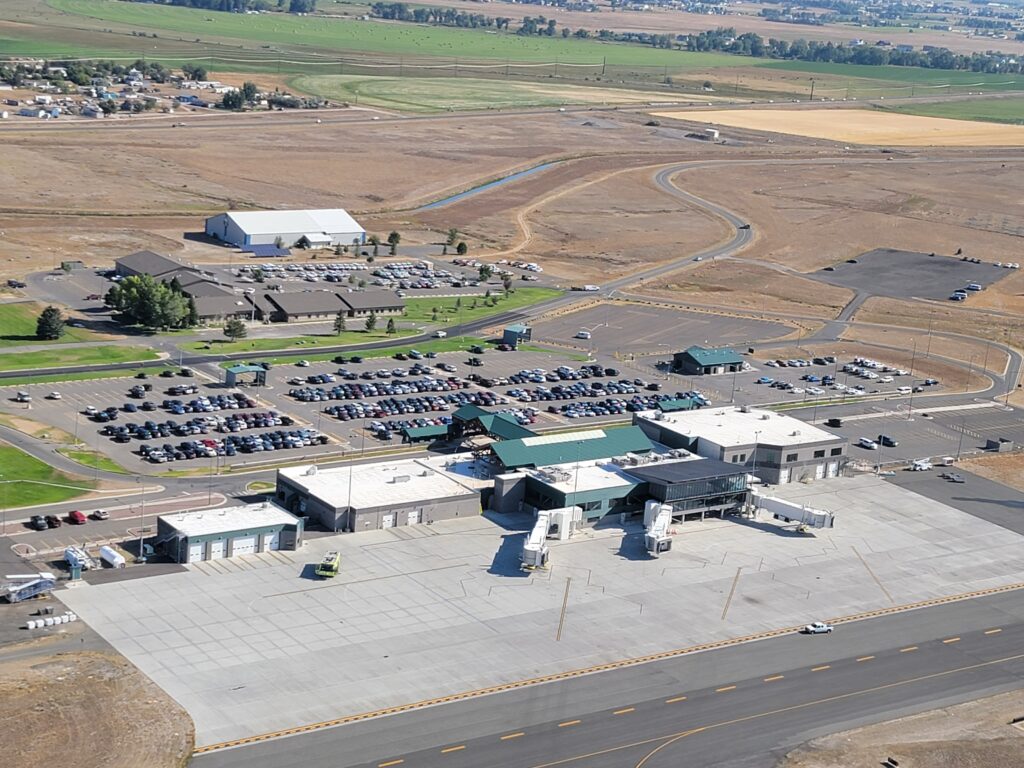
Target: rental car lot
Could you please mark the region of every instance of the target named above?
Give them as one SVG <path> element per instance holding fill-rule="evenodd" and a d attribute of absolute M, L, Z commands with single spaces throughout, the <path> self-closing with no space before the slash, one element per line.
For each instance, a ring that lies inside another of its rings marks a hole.
<path fill-rule="evenodd" d="M 521 572 L 519 555 L 530 517 L 474 518 L 309 540 L 300 552 L 270 553 L 190 566 L 187 572 L 63 592 L 67 605 L 187 708 L 196 726 L 197 744 L 204 745 L 570 669 L 786 627 L 1024 580 L 1024 539 L 1013 532 L 869 475 L 772 489 L 785 499 L 839 512 L 835 529 L 800 536 L 769 518 L 681 524 L 673 548 L 656 563 L 645 561 L 640 524 L 610 524 L 586 529 L 569 541 L 552 541 L 549 571 Z M 309 576 L 327 550 L 341 551 L 341 573 L 329 582 Z M 555 641 L 569 575 L 592 574 L 571 580 L 561 638 Z M 827 638 L 807 638 L 809 653 L 820 642 Z"/>

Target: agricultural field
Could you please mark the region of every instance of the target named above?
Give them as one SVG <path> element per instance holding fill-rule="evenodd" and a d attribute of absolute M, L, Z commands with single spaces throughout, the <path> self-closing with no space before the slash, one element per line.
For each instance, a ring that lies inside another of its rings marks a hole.
<path fill-rule="evenodd" d="M 653 100 L 666 100 L 665 93 L 574 85 L 535 83 L 497 79 L 369 77 L 340 75 L 309 75 L 292 78 L 290 85 L 300 91 L 332 100 L 395 109 L 408 112 L 425 112 L 536 107 L 580 104 L 623 105 L 649 103 Z"/>
<path fill-rule="evenodd" d="M 850 143 L 909 147 L 932 146 L 969 147 L 1002 146 L 1011 147 L 1024 146 L 1024 129 L 1016 126 L 970 124 L 965 121 L 858 109 L 827 109 L 809 110 L 760 109 L 744 110 L 688 112 L 656 112 L 654 116 L 750 130 L 787 134 Z"/>
<path fill-rule="evenodd" d="M 1014 124 L 1019 125 L 1024 124 L 1024 98 L 993 98 L 991 99 L 973 99 L 932 103 L 902 105 L 888 108 L 900 113 L 952 119 Z"/>

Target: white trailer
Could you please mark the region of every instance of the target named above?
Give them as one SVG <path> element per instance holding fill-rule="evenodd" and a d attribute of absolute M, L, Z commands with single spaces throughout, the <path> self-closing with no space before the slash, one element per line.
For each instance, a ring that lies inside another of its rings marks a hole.
<path fill-rule="evenodd" d="M 531 569 L 547 566 L 550 552 L 546 542 L 548 538 L 555 538 L 559 540 L 567 540 L 574 534 L 582 519 L 582 510 L 579 505 L 551 510 L 538 510 L 536 523 L 527 536 L 524 542 L 521 560 L 524 568 Z"/>
<path fill-rule="evenodd" d="M 82 570 L 90 570 L 99 568 L 100 564 L 97 560 L 87 553 L 83 548 L 71 546 L 66 548 L 64 552 L 64 560 L 72 567 L 78 567 Z"/>
<path fill-rule="evenodd" d="M 101 559 L 113 568 L 126 568 L 126 560 L 122 555 L 112 548 L 108 546 L 102 546 L 99 551 Z"/>
<path fill-rule="evenodd" d="M 670 550 L 672 545 L 672 537 L 670 531 L 672 520 L 672 506 L 653 500 L 648 500 L 645 505 L 644 515 L 645 537 L 645 545 L 646 551 L 655 557 Z"/>

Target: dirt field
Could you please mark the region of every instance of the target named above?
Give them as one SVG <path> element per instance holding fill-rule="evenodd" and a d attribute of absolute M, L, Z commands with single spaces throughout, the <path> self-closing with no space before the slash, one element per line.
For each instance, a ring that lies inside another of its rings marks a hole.
<path fill-rule="evenodd" d="M 0 726 L 3 730 L 4 763 L 14 768 L 50 768 L 58 760 L 80 766 L 104 766 L 108 768 L 177 768 L 184 765 L 193 745 L 194 734 L 191 719 L 173 700 L 121 656 L 97 652 L 61 653 L 6 660 L 0 654 Z"/>
<path fill-rule="evenodd" d="M 654 112 L 655 117 L 753 130 L 810 137 L 848 143 L 911 147 L 934 146 L 967 147 L 1002 146 L 1009 147 L 1024 146 L 1024 127 L 880 112 L 858 109 L 747 109 L 749 110 L 683 111 Z"/>
<path fill-rule="evenodd" d="M 1014 453 L 1012 454 L 992 454 L 964 460 L 962 464 L 966 470 L 1024 492 L 1024 453 Z"/>
<path fill-rule="evenodd" d="M 975 370 L 986 370 L 1000 375 L 1005 371 L 1008 360 L 1007 355 L 997 348 L 992 347 L 981 341 L 930 335 L 926 332 L 893 328 L 880 328 L 858 325 L 850 327 L 843 335 L 843 339 L 880 345 L 898 347 L 913 351 L 916 345 L 916 361 L 925 362 L 932 355 L 944 357 L 969 363 Z"/>
<path fill-rule="evenodd" d="M 736 260 L 723 260 L 695 265 L 643 285 L 638 292 L 648 295 L 669 299 L 766 312 L 789 312 L 799 315 L 832 319 L 853 297 L 853 291 L 829 285 L 764 266 Z"/>
<path fill-rule="evenodd" d="M 792 752 L 779 764 L 779 768 L 850 768 L 854 766 L 878 766 L 886 756 L 896 758 L 902 768 L 979 768 L 983 766 L 1004 767 L 1019 765 L 1024 751 L 1024 730 L 1009 724 L 1011 718 L 1024 715 L 1024 691 L 1015 691 L 997 696 L 818 738 Z"/>
<path fill-rule="evenodd" d="M 990 312 L 967 309 L 960 311 L 935 311 L 934 307 L 924 303 L 909 302 L 880 298 L 873 298 L 866 301 L 856 314 L 856 320 L 875 324 L 918 328 L 923 335 L 931 323 L 933 330 L 967 334 L 976 337 L 1017 345 L 1024 336 L 1024 318 L 1011 314 L 995 314 Z"/>

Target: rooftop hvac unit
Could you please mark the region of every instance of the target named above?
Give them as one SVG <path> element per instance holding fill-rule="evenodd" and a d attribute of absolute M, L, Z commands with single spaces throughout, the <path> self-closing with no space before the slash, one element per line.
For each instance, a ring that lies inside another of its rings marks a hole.
<path fill-rule="evenodd" d="M 396 475 L 391 481 L 396 484 L 399 483 L 409 482 L 411 478 L 409 475 Z"/>
<path fill-rule="evenodd" d="M 768 413 L 764 413 L 760 416 L 760 420 L 769 420 L 770 416 Z"/>
<path fill-rule="evenodd" d="M 801 435 L 799 430 L 793 430 L 790 434 L 790 436 L 794 436 L 793 437 Z"/>
<path fill-rule="evenodd" d="M 421 477 L 428 477 L 433 475 L 434 473 L 432 469 L 426 468 L 420 474 Z"/>
<path fill-rule="evenodd" d="M 316 465 L 310 465 L 303 474 L 306 476 L 313 476 L 317 474 L 318 470 Z"/>
<path fill-rule="evenodd" d="M 664 412 L 660 410 L 656 410 L 653 417 L 655 421 L 663 421 L 665 417 L 664 416 Z"/>

